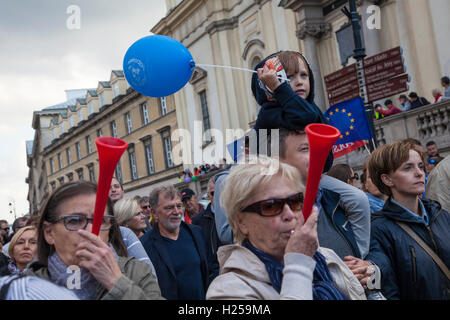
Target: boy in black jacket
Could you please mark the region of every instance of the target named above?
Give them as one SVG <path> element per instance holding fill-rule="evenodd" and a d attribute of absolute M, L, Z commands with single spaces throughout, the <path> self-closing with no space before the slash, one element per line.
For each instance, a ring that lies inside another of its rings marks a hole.
<path fill-rule="evenodd" d="M 290 130 L 303 130 L 309 123 L 328 123 L 322 112 L 314 102 L 314 78 L 313 73 L 306 59 L 301 53 L 293 51 L 283 51 L 272 54 L 257 65 L 255 69 L 258 73 L 253 75 L 252 80 L 252 91 L 255 98 L 262 107 L 258 115 L 254 129 L 275 129 L 284 128 Z M 278 58 L 285 72 L 287 80 L 279 78 L 279 72 L 277 75 L 277 70 L 269 68 L 270 63 L 266 64 L 267 61 L 276 57 Z M 333 156 L 331 151 L 325 165 L 324 172 L 331 168 L 333 161 Z"/>

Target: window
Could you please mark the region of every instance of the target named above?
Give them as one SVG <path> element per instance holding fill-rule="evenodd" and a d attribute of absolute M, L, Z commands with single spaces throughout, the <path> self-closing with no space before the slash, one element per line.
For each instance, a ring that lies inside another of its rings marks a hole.
<path fill-rule="evenodd" d="M 52 175 L 54 172 L 54 162 L 53 158 L 50 158 L 49 163 L 50 161 L 50 171 Z"/>
<path fill-rule="evenodd" d="M 69 182 L 72 182 L 73 180 L 73 173 L 71 173 L 67 174 L 67 175 Z"/>
<path fill-rule="evenodd" d="M 83 168 L 79 168 L 81 169 L 75 170 L 77 171 L 78 179 L 80 180 L 84 180 Z"/>
<path fill-rule="evenodd" d="M 79 109 L 78 112 L 79 122 L 83 121 L 84 120 L 83 117 L 83 109 Z"/>
<path fill-rule="evenodd" d="M 162 97 L 161 99 L 160 97 L 161 112 L 162 116 L 164 116 L 168 113 L 167 108 L 167 106 L 166 97 Z"/>
<path fill-rule="evenodd" d="M 104 92 L 100 93 L 100 105 L 103 106 L 104 106 Z"/>
<path fill-rule="evenodd" d="M 80 144 L 78 141 L 76 144 L 77 157 L 79 161 L 82 157 L 81 151 Z"/>
<path fill-rule="evenodd" d="M 52 134 L 53 140 L 56 139 L 56 128 L 52 129 Z"/>
<path fill-rule="evenodd" d="M 64 132 L 64 122 L 61 122 L 60 126 L 61 132 L 62 135 Z"/>
<path fill-rule="evenodd" d="M 164 151 L 166 164 L 166 168 L 170 168 L 173 167 L 173 161 L 170 136 L 170 131 L 166 130 L 168 131 L 164 131 L 161 133 L 162 137 Z"/>
<path fill-rule="evenodd" d="M 73 118 L 71 115 L 69 118 L 69 123 L 71 129 L 73 126 Z"/>
<path fill-rule="evenodd" d="M 86 138 L 87 154 L 91 154 L 92 152 L 92 147 L 91 140 L 90 136 L 87 136 Z"/>
<path fill-rule="evenodd" d="M 67 158 L 68 160 L 68 164 L 70 165 L 72 164 L 71 155 L 70 148 L 67 148 L 66 151 Z"/>
<path fill-rule="evenodd" d="M 92 114 L 94 113 L 94 110 L 93 101 L 90 101 L 88 104 L 89 109 L 89 113 Z"/>
<path fill-rule="evenodd" d="M 115 171 L 115 175 L 118 181 L 122 184 L 122 172 L 120 160 L 118 163 Z"/>
<path fill-rule="evenodd" d="M 89 173 L 89 177 L 90 181 L 95 183 L 95 175 L 94 168 L 93 164 L 91 164 L 87 166 L 88 168 Z"/>
<path fill-rule="evenodd" d="M 211 141 L 210 126 L 209 114 L 206 96 L 206 92 L 205 90 L 199 93 L 201 106 L 202 119 L 203 127 L 203 131 L 206 136 L 206 141 Z"/>
<path fill-rule="evenodd" d="M 63 163 L 61 153 L 58 153 L 57 158 L 58 156 L 59 169 L 62 169 L 63 167 Z"/>
<path fill-rule="evenodd" d="M 142 115 L 143 125 L 147 125 L 149 122 L 148 108 L 147 104 L 142 104 L 141 107 Z"/>
<path fill-rule="evenodd" d="M 111 133 L 114 138 L 117 138 L 117 129 L 116 122 L 114 121 L 112 121 L 110 125 L 111 127 Z"/>
<path fill-rule="evenodd" d="M 103 136 L 101 127 L 100 129 L 97 130 L 97 137 L 102 137 Z"/>
<path fill-rule="evenodd" d="M 138 178 L 137 173 L 137 169 L 135 151 L 133 143 L 128 149 L 130 164 L 131 174 L 132 180 L 136 180 Z"/>
<path fill-rule="evenodd" d="M 128 111 L 125 115 L 125 120 L 127 128 L 127 132 L 129 135 L 132 131 L 132 124 L 131 117 L 129 112 Z"/>
<path fill-rule="evenodd" d="M 149 175 L 155 173 L 154 163 L 153 158 L 152 147 L 151 143 L 151 139 L 149 139 L 144 141 L 145 157 L 146 155 L 147 170 Z"/>
<path fill-rule="evenodd" d="M 113 86 L 114 97 L 120 96 L 119 95 L 119 87 L 117 81 Z"/>

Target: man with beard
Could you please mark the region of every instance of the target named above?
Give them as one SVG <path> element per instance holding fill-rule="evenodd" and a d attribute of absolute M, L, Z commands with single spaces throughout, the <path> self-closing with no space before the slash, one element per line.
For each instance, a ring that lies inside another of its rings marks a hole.
<path fill-rule="evenodd" d="M 197 226 L 188 224 L 182 221 L 183 207 L 179 193 L 172 185 L 157 187 L 150 193 L 149 200 L 152 214 L 156 220 L 154 229 L 143 236 L 141 242 L 155 267 L 162 296 L 169 300 L 204 300 L 206 292 L 210 282 L 210 270 L 202 229 Z"/>

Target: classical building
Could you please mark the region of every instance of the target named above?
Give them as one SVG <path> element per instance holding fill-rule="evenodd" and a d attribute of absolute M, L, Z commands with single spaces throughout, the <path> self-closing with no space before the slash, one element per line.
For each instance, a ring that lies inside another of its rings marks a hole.
<path fill-rule="evenodd" d="M 58 186 L 66 182 L 76 180 L 88 180 L 96 182 L 99 175 L 98 155 L 96 149 L 95 138 L 105 136 L 118 137 L 128 143 L 128 148 L 124 153 L 114 173 L 122 183 L 128 197 L 148 195 L 151 188 L 160 183 L 176 183 L 178 175 L 182 170 L 182 166 L 174 161 L 172 150 L 171 133 L 177 129 L 174 97 L 150 98 L 142 95 L 130 88 L 124 77 L 123 71 L 111 71 L 110 81 L 99 81 L 97 89 L 86 89 L 74 99 L 70 99 L 65 103 L 34 112 L 33 125 L 35 132 L 34 140 L 27 143 L 29 173 L 28 177 L 30 210 L 34 215 L 38 212 L 48 194 Z"/>
<path fill-rule="evenodd" d="M 204 154 L 203 161 L 210 161 L 207 156 L 215 153 L 214 148 L 220 148 L 221 133 L 225 136 L 226 129 L 241 129 L 240 136 L 254 124 L 259 108 L 251 93 L 251 73 L 221 68 L 212 68 L 204 65 L 230 66 L 251 69 L 264 57 L 279 50 L 296 50 L 304 52 L 310 63 L 316 80 L 315 99 L 318 106 L 324 111 L 330 106 L 325 89 L 324 76 L 354 62 L 354 58 L 345 56 L 354 49 L 348 17 L 340 10 L 349 2 L 344 0 L 167 0 L 167 14 L 151 29 L 152 33 L 167 35 L 178 40 L 188 48 L 197 64 L 193 76 L 184 89 L 174 94 L 178 126 L 193 133 L 201 123 L 202 130 L 215 129 L 204 135 L 202 143 L 189 145 L 186 138 L 180 144 L 190 154 L 190 159 L 195 159 L 194 153 L 200 149 Z M 357 4 L 367 57 L 398 46 L 402 46 L 404 61 L 410 78 L 409 89 L 434 102 L 430 92 L 435 88 L 441 88 L 440 78 L 450 73 L 450 43 L 446 40 L 450 24 L 448 17 L 450 13 L 450 2 L 445 0 L 358 0 Z M 424 135 L 418 131 L 411 130 L 401 131 L 408 136 L 389 136 L 390 130 L 383 130 L 384 137 L 380 138 L 381 132 L 376 132 L 379 143 L 410 137 L 421 139 Z M 450 139 L 442 139 L 444 152 L 450 151 Z M 185 166 L 193 167 L 202 161 L 185 161 Z M 444 111 L 442 121 L 448 124 L 448 116 Z M 397 104 L 397 95 L 390 98 Z M 447 126 L 442 134 L 449 135 Z"/>

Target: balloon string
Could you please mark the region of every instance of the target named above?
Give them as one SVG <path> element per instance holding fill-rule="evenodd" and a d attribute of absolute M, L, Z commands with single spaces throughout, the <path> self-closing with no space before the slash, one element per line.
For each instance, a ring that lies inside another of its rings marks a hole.
<path fill-rule="evenodd" d="M 197 63 L 194 65 L 198 66 L 203 67 L 220 68 L 237 70 L 250 72 L 253 73 L 257 73 L 257 71 L 244 68 L 235 67 L 229 66 L 211 65 L 207 64 L 197 64 Z M 284 80 L 289 82 L 290 80 L 286 78 L 280 77 L 278 77 L 279 79 Z"/>

